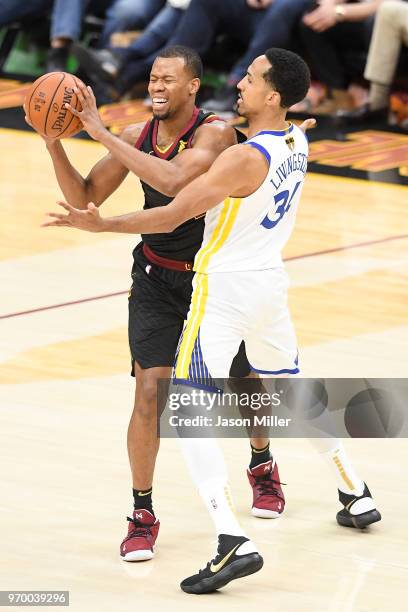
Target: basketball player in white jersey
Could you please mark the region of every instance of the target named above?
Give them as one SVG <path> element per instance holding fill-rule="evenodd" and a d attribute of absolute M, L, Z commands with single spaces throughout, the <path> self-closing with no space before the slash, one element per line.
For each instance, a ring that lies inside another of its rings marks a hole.
<path fill-rule="evenodd" d="M 218 157 L 208 172 L 183 189 L 168 206 L 110 218 L 101 218 L 97 208 L 90 203 L 86 212 L 61 203 L 69 214 L 51 213 L 55 220 L 45 224 L 73 227 L 96 232 L 142 233 L 167 232 L 189 219 L 206 212 L 203 246 L 195 257 L 194 291 L 175 366 L 175 382 L 212 386 L 214 378 L 228 378 L 230 365 L 241 341 L 245 340 L 247 356 L 253 370 L 265 376 L 295 375 L 299 372 L 296 339 L 287 304 L 287 278 L 280 253 L 292 233 L 307 166 L 308 145 L 304 133 L 297 127 L 286 122 L 287 109 L 305 96 L 310 82 L 309 70 L 304 61 L 294 53 L 280 49 L 270 49 L 251 64 L 245 77 L 238 85 L 239 92 L 238 109 L 249 121 L 249 130 L 247 143 L 230 147 Z M 246 536 L 232 511 L 227 486 L 227 474 L 223 457 L 214 439 L 182 439 L 182 447 L 194 479 L 215 525 L 218 537 L 217 555 L 203 570 L 183 581 L 180 586 L 186 592 L 199 594 L 214 591 L 232 580 L 259 571 L 263 562 L 255 546 Z M 345 526 L 363 527 L 380 519 L 367 486 L 356 474 L 339 440 L 326 441 L 326 455 L 336 474 L 339 486 L 339 497 L 344 507 L 337 515 L 338 522 Z"/>

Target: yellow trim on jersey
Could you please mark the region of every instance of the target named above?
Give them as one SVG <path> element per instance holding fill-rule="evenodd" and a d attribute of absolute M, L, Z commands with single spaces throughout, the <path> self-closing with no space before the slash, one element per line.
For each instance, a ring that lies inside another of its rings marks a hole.
<path fill-rule="evenodd" d="M 234 198 L 227 198 L 224 202 L 217 224 L 211 238 L 206 246 L 199 251 L 196 257 L 194 268 L 196 272 L 196 285 L 192 297 L 191 308 L 183 334 L 183 339 L 179 350 L 175 372 L 175 378 L 187 379 L 193 350 L 204 315 L 208 292 L 208 277 L 205 273 L 211 256 L 217 252 L 227 240 L 236 218 L 242 200 Z"/>
<path fill-rule="evenodd" d="M 160 153 L 164 154 L 171 148 L 172 144 L 169 145 L 164 147 L 160 146 L 156 143 L 156 147 L 160 152 Z"/>
<path fill-rule="evenodd" d="M 200 326 L 204 315 L 208 292 L 208 276 L 203 274 L 196 274 L 195 279 L 196 285 L 192 295 L 191 308 L 183 334 L 183 339 L 179 350 L 175 372 L 176 378 L 187 379 L 193 350 Z"/>
<path fill-rule="evenodd" d="M 174 143 L 164 147 L 160 146 L 156 143 L 156 148 L 163 154 L 167 153 L 173 145 Z M 177 153 L 180 153 L 187 147 L 188 141 L 180 140 L 178 146 Z"/>
<path fill-rule="evenodd" d="M 199 250 L 195 258 L 194 271 L 202 273 L 206 273 L 210 259 L 223 245 L 227 239 L 235 222 L 242 199 L 229 197 L 225 199 L 223 205 L 217 224 L 211 237 L 207 244 Z"/>

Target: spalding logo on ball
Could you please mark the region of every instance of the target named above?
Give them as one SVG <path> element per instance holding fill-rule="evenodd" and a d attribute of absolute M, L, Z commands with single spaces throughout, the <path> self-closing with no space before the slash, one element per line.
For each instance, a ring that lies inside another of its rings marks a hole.
<path fill-rule="evenodd" d="M 57 139 L 71 136 L 82 130 L 82 122 L 65 107 L 66 102 L 81 112 L 82 108 L 73 88 L 83 85 L 82 81 L 73 75 L 65 72 L 51 72 L 37 79 L 32 85 L 25 98 L 25 106 L 28 118 L 34 129 L 44 136 Z"/>

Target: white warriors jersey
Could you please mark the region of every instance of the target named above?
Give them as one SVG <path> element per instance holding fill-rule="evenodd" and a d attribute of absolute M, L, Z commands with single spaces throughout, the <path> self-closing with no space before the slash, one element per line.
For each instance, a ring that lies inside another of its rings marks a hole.
<path fill-rule="evenodd" d="M 307 139 L 301 129 L 292 124 L 285 131 L 262 131 L 240 146 L 252 146 L 258 149 L 266 158 L 269 164 L 269 171 L 262 185 L 250 196 L 243 198 L 228 198 L 206 213 L 204 234 L 202 246 L 195 257 L 194 271 L 202 273 L 261 270 L 283 266 L 281 252 L 292 232 L 307 166 L 308 146 Z"/>

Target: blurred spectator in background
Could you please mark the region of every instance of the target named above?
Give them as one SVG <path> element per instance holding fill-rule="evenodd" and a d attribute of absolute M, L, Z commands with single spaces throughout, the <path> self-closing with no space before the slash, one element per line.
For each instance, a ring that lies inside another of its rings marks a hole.
<path fill-rule="evenodd" d="M 135 80 L 134 75 L 133 63 L 143 60 L 142 78 L 147 75 L 159 49 L 164 48 L 174 32 L 185 10 L 189 6 L 190 0 L 170 0 L 166 2 L 161 2 L 162 6 L 140 36 L 127 47 L 111 47 L 106 49 L 94 50 L 80 44 L 74 45 L 73 52 L 83 70 L 95 81 L 116 81 L 116 89 L 123 94 Z M 139 76 L 140 68 L 138 64 L 135 70 Z M 108 86 L 107 91 L 112 92 Z"/>
<path fill-rule="evenodd" d="M 0 0 L 0 28 L 1 28 L 15 21 L 28 18 L 40 16 L 47 13 L 51 9 L 53 4 L 53 0 Z"/>
<path fill-rule="evenodd" d="M 36 17 L 47 16 L 51 11 L 50 49 L 48 54 L 46 70 L 49 72 L 54 71 L 65 70 L 71 43 L 79 39 L 82 29 L 83 18 L 87 12 L 104 18 L 106 11 L 106 20 L 100 39 L 102 44 L 108 44 L 112 32 L 121 31 L 134 27 L 142 30 L 165 4 L 165 0 L 24 0 L 0 0 L 0 28 L 13 22 Z"/>
<path fill-rule="evenodd" d="M 102 15 L 105 9 L 115 1 L 113 0 L 0 0 L 0 28 L 10 24 L 14 21 L 26 20 L 43 16 L 47 17 L 51 10 L 50 49 L 48 54 L 46 71 L 54 71 L 65 70 L 71 42 L 78 39 L 81 32 L 83 18 L 86 10 L 93 10 Z"/>
<path fill-rule="evenodd" d="M 301 37 L 312 65 L 313 72 L 317 79 L 327 87 L 327 98 L 321 103 L 315 106 L 309 104 L 306 110 L 315 114 L 333 114 L 339 111 L 353 109 L 354 101 L 348 90 L 352 74 L 356 72 L 356 53 L 366 52 L 369 46 L 374 20 L 373 16 L 383 0 L 363 0 L 351 3 L 339 3 L 335 0 L 321 0 L 314 9 L 304 15 L 301 26 Z"/>
<path fill-rule="evenodd" d="M 167 0 L 114 0 L 106 12 L 106 21 L 99 42 L 99 47 L 104 48 L 110 46 L 110 38 L 113 33 L 124 32 L 130 29 L 140 30 L 144 30 L 151 21 L 162 8 L 165 4 Z"/>
<path fill-rule="evenodd" d="M 273 47 L 289 48 L 291 41 L 292 32 L 302 14 L 310 4 L 310 0 L 192 0 L 188 23 L 186 18 L 173 40 L 178 38 L 185 41 L 177 44 L 191 45 L 188 36 L 188 28 L 192 26 L 194 18 L 200 22 L 200 36 L 196 48 L 200 54 L 205 54 L 211 46 L 217 31 L 220 27 L 231 36 L 247 45 L 247 50 L 233 67 L 228 76 L 226 86 L 220 90 L 214 98 L 206 102 L 206 106 L 217 112 L 230 111 L 234 109 L 237 98 L 237 83 L 245 76 L 247 69 L 256 57 L 263 54 L 266 49 Z"/>
<path fill-rule="evenodd" d="M 48 72 L 65 70 L 70 49 L 72 42 L 79 39 L 82 29 L 82 23 L 86 12 L 90 12 L 102 16 L 114 0 L 54 0 L 51 17 L 50 48 L 48 55 L 46 68 Z"/>
<path fill-rule="evenodd" d="M 233 110 L 237 97 L 236 84 L 241 80 L 252 60 L 270 47 L 289 47 L 292 30 L 312 0 L 190 0 L 169 0 L 163 11 L 166 18 L 166 27 L 162 23 L 153 21 L 143 36 L 127 49 L 112 48 L 101 53 L 81 48 L 80 63 L 90 72 L 108 80 L 115 80 L 115 87 L 120 94 L 130 89 L 133 84 L 148 77 L 149 71 L 157 53 L 163 46 L 182 45 L 195 49 L 200 55 L 204 55 L 213 45 L 217 33 L 224 32 L 247 45 L 247 50 L 230 72 L 226 85 L 215 98 L 205 104 L 216 112 Z M 180 25 L 175 29 L 177 19 Z M 159 13 L 157 20 L 163 16 Z"/>
<path fill-rule="evenodd" d="M 397 67 L 402 44 L 408 46 L 408 3 L 402 0 L 388 0 L 380 5 L 377 12 L 373 34 L 370 44 L 368 58 L 364 75 L 367 80 L 371 82 L 370 87 L 368 103 L 361 107 L 349 112 L 339 113 L 343 117 L 360 121 L 367 121 L 387 118 L 388 110 L 390 89 Z M 405 76 L 408 76 L 408 70 L 404 70 Z"/>
<path fill-rule="evenodd" d="M 165 4 L 165 0 L 54 0 L 51 21 L 51 47 L 48 58 L 47 71 L 64 70 L 72 43 L 78 41 L 80 37 L 84 15 L 88 13 L 102 17 L 107 17 L 100 37 L 100 47 L 109 44 L 110 37 L 113 32 L 121 32 L 130 28 L 143 29 L 161 8 Z"/>

